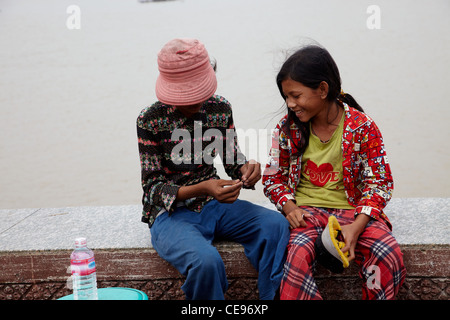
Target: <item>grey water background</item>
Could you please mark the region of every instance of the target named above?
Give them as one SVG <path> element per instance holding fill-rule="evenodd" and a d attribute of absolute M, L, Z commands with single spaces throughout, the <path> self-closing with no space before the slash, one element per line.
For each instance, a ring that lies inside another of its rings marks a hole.
<path fill-rule="evenodd" d="M 244 153 L 251 154 L 264 164 L 270 131 L 283 114 L 282 102 L 274 78 L 289 50 L 313 39 L 329 49 L 340 68 L 344 91 L 351 93 L 377 123 L 383 134 L 395 181 L 394 197 L 450 197 L 449 109 L 450 57 L 450 2 L 446 0 L 421 1 L 417 0 L 374 1 L 356 0 L 338 1 L 274 0 L 188 0 L 141 3 L 136 0 L 0 0 L 0 208 L 21 208 L 137 204 L 142 199 L 135 121 L 140 111 L 155 101 L 154 86 L 157 75 L 156 54 L 165 43 L 174 37 L 193 37 L 201 40 L 218 63 L 218 92 L 233 104 L 235 124 L 240 130 Z M 79 29 L 71 29 L 66 23 L 73 17 L 67 10 L 72 4 L 80 8 Z M 379 29 L 371 29 L 367 23 L 373 15 L 366 9 L 375 4 L 380 10 Z M 264 200 L 259 184 L 256 191 L 242 190 L 241 198 L 256 201 Z M 246 139 L 257 131 L 256 141 Z"/>

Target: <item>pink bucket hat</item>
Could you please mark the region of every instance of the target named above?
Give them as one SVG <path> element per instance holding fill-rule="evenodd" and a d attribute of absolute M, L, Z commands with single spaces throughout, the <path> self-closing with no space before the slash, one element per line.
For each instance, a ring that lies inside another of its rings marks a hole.
<path fill-rule="evenodd" d="M 200 103 L 211 97 L 215 92 L 217 88 L 217 82 L 214 70 L 210 63 L 208 53 L 203 45 L 199 40 L 193 39 L 175 39 L 168 42 L 161 50 L 158 54 L 158 68 L 160 72 L 156 82 L 156 95 L 159 101 L 166 104 L 178 106 L 192 105 Z"/>

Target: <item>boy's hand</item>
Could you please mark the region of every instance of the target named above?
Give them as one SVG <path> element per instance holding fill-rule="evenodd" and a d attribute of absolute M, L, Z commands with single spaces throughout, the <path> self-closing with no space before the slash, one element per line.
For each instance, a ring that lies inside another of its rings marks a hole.
<path fill-rule="evenodd" d="M 247 162 L 241 167 L 242 179 L 243 184 L 247 187 L 251 187 L 255 185 L 261 178 L 261 167 L 260 163 L 254 160 L 250 160 Z"/>
<path fill-rule="evenodd" d="M 213 179 L 203 182 L 207 184 L 205 187 L 208 195 L 212 196 L 218 201 L 222 203 L 232 203 L 237 200 L 238 197 L 243 184 L 240 180 L 233 180 Z"/>

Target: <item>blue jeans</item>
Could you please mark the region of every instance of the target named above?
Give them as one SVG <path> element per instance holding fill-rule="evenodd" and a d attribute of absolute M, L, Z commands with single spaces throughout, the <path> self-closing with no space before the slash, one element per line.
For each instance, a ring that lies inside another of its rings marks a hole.
<path fill-rule="evenodd" d="M 187 278 L 182 287 L 187 299 L 204 299 L 223 300 L 228 286 L 223 260 L 217 250 L 212 244 L 212 240 L 228 240 L 238 242 L 244 246 L 246 256 L 258 272 L 258 286 L 260 299 L 273 299 L 280 285 L 283 272 L 283 267 L 286 256 L 286 249 L 290 234 L 288 222 L 283 215 L 278 212 L 242 200 L 238 200 L 231 204 L 226 204 L 213 200 L 206 204 L 200 213 L 191 211 L 184 207 L 179 207 L 170 215 L 166 212 L 157 217 L 151 229 L 151 238 L 153 246 L 160 256 L 169 262 L 182 274 Z"/>

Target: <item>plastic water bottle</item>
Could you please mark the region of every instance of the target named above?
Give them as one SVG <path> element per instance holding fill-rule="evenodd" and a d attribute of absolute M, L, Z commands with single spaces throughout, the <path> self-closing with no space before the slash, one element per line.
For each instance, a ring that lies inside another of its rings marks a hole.
<path fill-rule="evenodd" d="M 71 255 L 71 269 L 73 284 L 73 292 L 74 300 L 98 300 L 96 274 L 95 259 L 93 251 L 88 248 L 86 238 L 77 238 L 75 241 L 75 249 Z"/>

